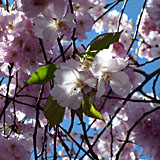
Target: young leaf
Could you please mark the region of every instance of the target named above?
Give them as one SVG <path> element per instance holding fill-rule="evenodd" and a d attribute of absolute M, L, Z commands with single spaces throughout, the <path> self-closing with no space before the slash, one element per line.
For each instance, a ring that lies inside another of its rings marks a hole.
<path fill-rule="evenodd" d="M 55 64 L 49 64 L 45 66 L 39 68 L 34 72 L 26 83 L 29 84 L 45 84 L 51 80 L 52 80 L 54 76 L 54 72 L 58 69 L 60 68 Z"/>
<path fill-rule="evenodd" d="M 63 120 L 64 115 L 65 111 L 65 107 L 61 107 L 57 102 L 56 100 L 52 100 L 52 96 L 49 96 L 45 105 L 44 109 L 44 113 L 49 122 L 50 126 L 49 125 L 50 130 L 53 126 L 58 124 L 62 122 Z"/>
<path fill-rule="evenodd" d="M 88 95 L 87 95 L 83 93 L 83 97 L 82 106 L 83 112 L 89 117 L 95 118 L 98 119 L 104 120 L 104 119 L 100 112 L 96 109 L 95 109 L 94 105 L 93 105 L 90 103 Z"/>
<path fill-rule="evenodd" d="M 91 50 L 92 51 L 96 51 L 94 50 L 98 51 L 103 49 L 107 49 L 109 46 L 109 45 L 118 41 L 120 36 L 122 32 L 122 31 L 120 32 L 108 33 L 102 34 L 98 36 L 90 42 L 86 48 L 86 53 L 92 54 Z"/>

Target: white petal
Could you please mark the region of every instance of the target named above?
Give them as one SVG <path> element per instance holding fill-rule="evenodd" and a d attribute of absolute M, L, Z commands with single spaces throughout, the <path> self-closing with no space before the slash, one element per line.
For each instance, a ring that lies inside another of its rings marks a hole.
<path fill-rule="evenodd" d="M 69 100 L 69 96 L 71 92 L 72 88 L 72 86 L 70 85 L 58 85 L 54 86 L 54 87 L 51 92 L 51 94 L 54 100 L 57 100 L 58 104 L 62 106 L 63 107 L 68 106 L 69 102 L 70 102 Z"/>
<path fill-rule="evenodd" d="M 34 35 L 39 38 L 44 38 L 43 33 L 42 33 L 44 28 L 45 28 L 47 24 L 48 26 L 48 21 L 41 17 L 36 17 L 38 18 L 33 19 L 33 22 L 35 25 L 33 28 Z"/>
<path fill-rule="evenodd" d="M 95 88 L 97 83 L 97 79 L 92 76 L 89 72 L 85 71 L 80 71 L 79 74 L 79 79 L 85 84 L 93 88 Z"/>
<path fill-rule="evenodd" d="M 80 108 L 81 102 L 82 104 L 83 96 L 80 90 L 79 89 L 74 100 L 72 104 L 70 104 L 70 107 L 74 110 L 78 110 L 76 109 Z"/>
<path fill-rule="evenodd" d="M 57 85 L 52 89 L 51 94 L 52 95 L 54 100 L 57 100 L 58 104 L 62 106 L 63 107 L 69 106 L 70 107 L 75 110 L 79 108 L 81 104 L 83 97 L 82 93 L 81 93 L 80 89 L 74 90 L 75 85 Z"/>
<path fill-rule="evenodd" d="M 67 14 L 63 20 L 63 22 L 71 28 L 76 28 L 77 26 L 75 22 L 74 21 L 75 17 L 76 18 L 74 14 L 70 13 L 67 13 Z"/>
<path fill-rule="evenodd" d="M 105 92 L 106 91 L 105 86 L 105 81 L 103 79 L 99 79 L 98 85 L 97 88 L 96 97 L 101 97 Z"/>
<path fill-rule="evenodd" d="M 67 59 L 65 63 L 61 63 L 61 67 L 65 69 L 71 68 L 74 69 L 72 68 L 79 70 L 77 69 L 81 67 L 80 66 L 77 62 L 72 59 L 69 59 L 68 61 Z"/>
<path fill-rule="evenodd" d="M 119 71 L 123 69 L 128 65 L 128 61 L 127 61 L 122 58 L 116 58 L 119 69 Z"/>
<path fill-rule="evenodd" d="M 37 26 L 34 26 L 33 31 L 35 36 L 42 39 L 44 38 L 42 33 L 43 29 L 41 29 Z"/>
<path fill-rule="evenodd" d="M 55 13 L 58 18 L 63 19 L 63 18 L 65 15 L 67 11 L 67 6 L 65 2 L 63 1 L 65 0 L 57 0 L 55 1 L 54 2 L 54 9 Z"/>
<path fill-rule="evenodd" d="M 112 55 L 109 49 L 104 49 L 102 50 L 96 54 L 96 57 L 105 59 L 106 60 L 112 59 Z"/>
<path fill-rule="evenodd" d="M 90 76 L 90 74 L 86 71 L 79 71 L 79 79 L 83 81 L 87 80 Z"/>
<path fill-rule="evenodd" d="M 49 22 L 45 19 L 41 17 L 37 17 L 33 19 L 33 22 L 35 25 L 43 28 L 46 27 L 46 26 L 48 23 Z"/>
<path fill-rule="evenodd" d="M 97 53 L 95 57 L 94 58 L 93 64 L 98 64 L 102 66 L 106 66 L 107 65 L 107 61 L 108 63 L 111 59 L 112 61 L 112 57 L 110 53 L 107 54 L 108 49 L 105 49 Z"/>
<path fill-rule="evenodd" d="M 71 13 L 67 13 L 65 17 L 64 18 L 65 21 L 72 21 L 76 19 L 76 16 L 75 15 Z"/>
<path fill-rule="evenodd" d="M 125 73 L 121 71 L 120 72 L 114 73 L 111 74 L 110 85 L 110 86 L 115 93 L 122 96 L 127 95 L 129 93 L 131 86 L 128 75 Z"/>
<path fill-rule="evenodd" d="M 53 26 L 49 26 L 45 28 L 42 33 L 44 38 L 48 38 L 50 42 L 54 42 L 58 37 L 58 33 L 55 27 Z"/>
<path fill-rule="evenodd" d="M 67 69 L 59 69 L 57 70 L 56 70 L 54 74 L 55 76 L 55 81 L 59 84 L 65 84 L 72 83 L 76 82 L 77 78 L 73 72 L 71 70 Z"/>
<path fill-rule="evenodd" d="M 97 79 L 93 78 L 90 78 L 86 80 L 83 82 L 89 86 L 89 87 L 94 88 L 96 87 L 97 83 Z"/>
<path fill-rule="evenodd" d="M 122 58 L 115 58 L 111 60 L 107 63 L 108 71 L 111 72 L 116 72 L 120 71 L 126 67 L 128 63 Z"/>
<path fill-rule="evenodd" d="M 126 85 L 122 87 L 118 87 L 113 85 L 111 87 L 112 89 L 117 95 L 124 96 L 129 94 L 131 87 L 131 83 L 130 83 L 126 84 Z"/>

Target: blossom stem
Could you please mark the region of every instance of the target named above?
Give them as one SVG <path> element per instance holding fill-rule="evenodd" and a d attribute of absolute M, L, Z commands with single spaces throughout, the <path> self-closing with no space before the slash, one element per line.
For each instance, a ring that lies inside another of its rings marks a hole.
<path fill-rule="evenodd" d="M 64 63 L 65 61 L 65 57 L 63 47 L 61 43 L 60 38 L 58 36 L 57 40 L 59 47 L 60 51 L 63 61 Z"/>

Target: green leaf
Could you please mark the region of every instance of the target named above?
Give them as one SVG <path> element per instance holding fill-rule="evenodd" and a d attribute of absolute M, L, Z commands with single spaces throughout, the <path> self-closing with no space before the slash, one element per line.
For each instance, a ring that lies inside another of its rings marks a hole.
<path fill-rule="evenodd" d="M 94 105 L 93 105 L 90 103 L 88 95 L 87 95 L 83 93 L 83 97 L 82 106 L 83 112 L 89 117 L 95 118 L 98 119 L 104 120 L 104 119 L 100 112 L 96 109 L 95 109 Z"/>
<path fill-rule="evenodd" d="M 103 49 L 107 49 L 109 46 L 109 45 L 118 41 L 120 36 L 123 31 L 123 30 L 120 32 L 108 33 L 102 34 L 98 36 L 90 42 L 86 48 L 86 53 L 89 53 L 91 55 L 96 53 L 92 53 L 91 51 L 96 51 L 94 50 L 98 51 Z"/>
<path fill-rule="evenodd" d="M 54 73 L 58 68 L 59 70 L 59 66 L 58 66 L 55 64 L 49 64 L 45 66 L 39 68 L 34 72 L 26 83 L 29 84 L 45 84 L 54 78 Z"/>
<path fill-rule="evenodd" d="M 49 96 L 45 105 L 44 109 L 44 113 L 49 122 L 50 126 L 49 125 L 50 130 L 53 126 L 58 124 L 62 122 L 63 120 L 64 115 L 65 111 L 65 107 L 61 107 L 57 102 L 57 101 L 52 99 L 52 96 Z"/>

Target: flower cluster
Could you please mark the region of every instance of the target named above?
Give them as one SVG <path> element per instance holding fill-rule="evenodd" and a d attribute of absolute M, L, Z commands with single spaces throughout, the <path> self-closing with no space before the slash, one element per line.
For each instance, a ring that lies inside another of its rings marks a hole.
<path fill-rule="evenodd" d="M 142 19 L 140 27 L 140 31 L 139 31 L 142 38 L 140 42 L 138 43 L 139 47 L 139 55 L 140 57 L 144 57 L 150 59 L 156 58 L 160 56 L 160 21 L 159 19 L 160 13 L 159 9 L 160 3 L 158 0 L 149 0 L 147 4 L 147 6 L 144 13 L 142 17 Z"/>
<path fill-rule="evenodd" d="M 85 67 L 84 68 L 86 62 L 88 61 L 83 62 L 80 64 L 73 60 L 68 60 L 64 63 L 63 63 L 61 67 L 62 69 L 57 70 L 55 73 L 55 80 L 56 84 L 53 88 L 51 94 L 52 95 L 54 100 L 58 100 L 57 101 L 62 107 L 68 106 L 75 110 L 79 108 L 80 108 L 81 103 L 83 98 L 83 93 L 82 95 L 83 89 L 85 92 L 85 87 L 89 87 L 95 89 L 96 91 L 96 98 L 98 98 L 102 97 L 105 93 L 107 88 L 110 86 L 114 93 L 121 96 L 125 96 L 129 93 L 131 88 L 131 84 L 128 76 L 125 72 L 121 71 L 126 68 L 128 64 L 127 59 L 121 58 L 117 58 L 113 57 L 111 50 L 112 49 L 105 49 L 96 54 L 94 58 L 93 62 L 88 62 L 89 66 Z M 115 44 L 113 44 L 114 48 L 119 47 L 119 43 Z M 125 53 L 125 49 L 120 51 Z M 113 53 L 115 53 L 114 49 L 113 49 Z M 120 48 L 117 52 L 118 54 L 119 52 Z M 112 45 L 110 46 L 113 48 Z"/>

